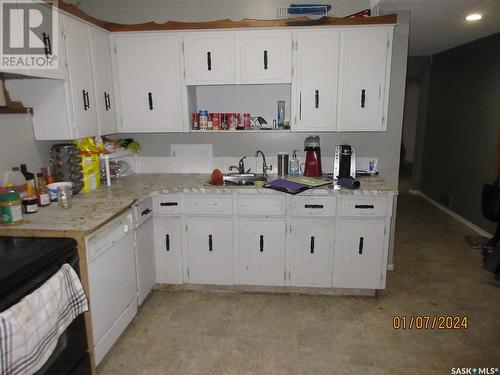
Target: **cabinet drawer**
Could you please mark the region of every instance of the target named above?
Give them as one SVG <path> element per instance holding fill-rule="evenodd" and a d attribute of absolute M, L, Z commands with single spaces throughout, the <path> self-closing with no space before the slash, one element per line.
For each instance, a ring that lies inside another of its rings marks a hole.
<path fill-rule="evenodd" d="M 144 222 L 151 218 L 153 214 L 153 211 L 152 200 L 149 198 L 136 205 L 136 223 L 137 227 L 141 226 Z"/>
<path fill-rule="evenodd" d="M 251 195 L 248 196 L 240 195 L 238 201 L 238 211 L 239 215 L 244 216 L 265 215 L 280 216 L 284 216 L 286 212 L 286 201 L 284 196 L 272 195 L 259 195 L 255 196 Z"/>
<path fill-rule="evenodd" d="M 343 198 L 341 206 L 341 216 L 352 216 L 375 217 L 387 217 L 387 197 L 350 197 L 348 198 Z"/>
<path fill-rule="evenodd" d="M 181 213 L 180 206 L 180 196 L 177 194 L 161 194 L 153 197 L 153 205 L 155 214 L 166 215 L 177 215 Z"/>
<path fill-rule="evenodd" d="M 292 197 L 292 216 L 326 216 L 331 217 L 335 216 L 336 198 L 327 196 L 303 196 L 299 197 Z"/>
<path fill-rule="evenodd" d="M 199 195 L 186 195 L 185 199 L 186 205 L 186 213 L 189 214 L 216 215 L 228 215 L 232 214 L 232 195 L 210 194 L 201 194 Z"/>

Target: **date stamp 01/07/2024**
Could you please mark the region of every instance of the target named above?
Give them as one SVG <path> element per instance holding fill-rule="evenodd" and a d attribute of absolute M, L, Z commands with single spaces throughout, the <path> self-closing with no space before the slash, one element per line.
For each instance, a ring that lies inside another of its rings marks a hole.
<path fill-rule="evenodd" d="M 393 328 L 397 330 L 413 329 L 420 330 L 452 330 L 469 329 L 469 317 L 466 315 L 462 316 L 444 315 L 415 315 L 411 316 L 393 316 Z"/>

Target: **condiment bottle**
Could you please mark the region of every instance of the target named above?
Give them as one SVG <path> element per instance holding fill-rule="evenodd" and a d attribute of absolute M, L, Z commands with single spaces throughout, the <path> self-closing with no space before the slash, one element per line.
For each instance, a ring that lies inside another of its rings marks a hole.
<path fill-rule="evenodd" d="M 5 185 L 7 189 L 5 193 L 0 195 L 0 209 L 2 221 L 2 225 L 13 225 L 22 223 L 23 219 L 22 207 L 22 203 L 19 195 L 14 189 L 14 184 L 11 182 L 7 182 Z"/>
<path fill-rule="evenodd" d="M 37 196 L 25 196 L 21 198 L 22 202 L 22 206 L 24 215 L 25 214 L 32 214 L 38 212 Z"/>
<path fill-rule="evenodd" d="M 36 196 L 35 176 L 32 172 L 28 172 L 26 164 L 21 164 L 20 167 L 21 172 L 24 176 L 26 180 L 27 192 L 26 191 L 27 196 Z"/>
<path fill-rule="evenodd" d="M 208 126 L 208 111 L 206 110 L 200 110 L 199 113 L 199 129 L 202 130 L 207 130 Z"/>
<path fill-rule="evenodd" d="M 38 179 L 37 190 L 38 205 L 42 207 L 45 206 L 50 205 L 50 198 L 48 190 L 45 179 L 43 173 L 38 173 L 37 175 Z"/>

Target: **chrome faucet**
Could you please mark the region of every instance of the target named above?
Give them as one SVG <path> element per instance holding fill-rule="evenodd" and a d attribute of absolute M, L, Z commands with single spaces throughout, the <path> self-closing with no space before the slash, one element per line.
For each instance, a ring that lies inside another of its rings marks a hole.
<path fill-rule="evenodd" d="M 267 165 L 264 153 L 260 150 L 257 150 L 255 154 L 255 157 L 258 157 L 260 153 L 261 157 L 262 155 L 263 163 L 263 175 L 267 180 L 267 172 L 272 170 L 272 165 Z"/>
<path fill-rule="evenodd" d="M 247 174 L 250 172 L 251 168 L 250 168 L 246 171 L 245 172 L 244 160 L 246 157 L 247 156 L 243 157 L 239 160 L 239 166 L 233 166 L 235 165 L 229 166 L 229 170 L 231 171 L 234 169 L 238 169 L 238 173 L 241 174 Z"/>

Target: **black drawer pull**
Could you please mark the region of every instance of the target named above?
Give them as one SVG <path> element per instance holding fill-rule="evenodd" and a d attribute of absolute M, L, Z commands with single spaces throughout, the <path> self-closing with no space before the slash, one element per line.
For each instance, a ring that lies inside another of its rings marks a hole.
<path fill-rule="evenodd" d="M 166 234 L 166 251 L 170 251 L 170 241 L 169 234 Z"/>
<path fill-rule="evenodd" d="M 266 50 L 264 50 L 264 70 L 267 70 L 268 68 L 268 51 Z"/>
<path fill-rule="evenodd" d="M 160 206 L 165 207 L 174 206 L 178 206 L 178 202 L 162 202 L 161 201 Z"/>
<path fill-rule="evenodd" d="M 210 72 L 212 69 L 212 63 L 211 56 L 211 52 L 207 52 L 207 68 Z"/>
<path fill-rule="evenodd" d="M 313 236 L 311 236 L 310 245 L 310 253 L 313 254 L 314 254 L 315 241 L 315 237 Z"/>
<path fill-rule="evenodd" d="M 147 215 L 152 212 L 151 209 L 148 208 L 146 209 L 141 212 L 141 216 L 143 216 Z"/>
<path fill-rule="evenodd" d="M 209 237 L 209 251 L 212 252 L 213 248 L 213 243 L 212 236 L 211 234 L 207 237 Z"/>
<path fill-rule="evenodd" d="M 363 252 L 364 241 L 364 237 L 360 237 L 359 242 L 359 254 L 362 254 Z"/>
<path fill-rule="evenodd" d="M 260 235 L 260 252 L 263 252 L 264 250 L 264 236 L 262 235 Z"/>
<path fill-rule="evenodd" d="M 323 209 L 324 207 L 324 205 L 320 204 L 305 204 L 304 207 L 310 209 Z"/>
<path fill-rule="evenodd" d="M 361 108 L 365 108 L 365 89 L 362 89 L 361 92 Z"/>
<path fill-rule="evenodd" d="M 153 110 L 154 106 L 153 108 L 153 100 L 152 93 L 150 92 L 148 92 L 148 96 L 149 108 L 151 110 Z"/>
<path fill-rule="evenodd" d="M 355 205 L 355 208 L 358 209 L 374 209 L 374 205 L 358 204 L 360 205 Z"/>
<path fill-rule="evenodd" d="M 319 108 L 319 90 L 315 90 L 315 108 Z"/>

